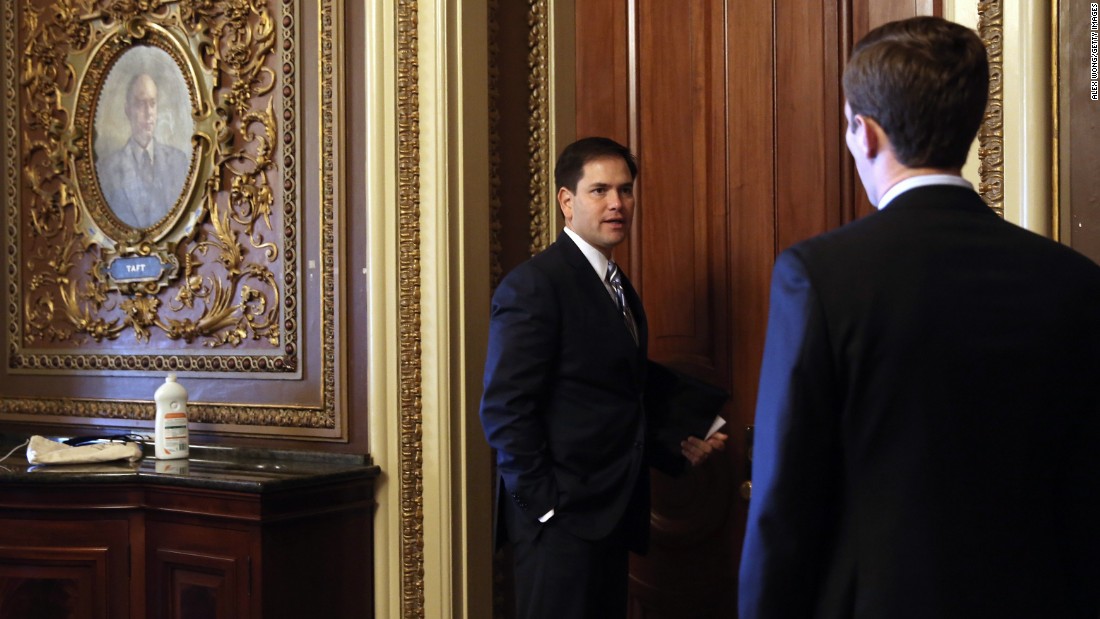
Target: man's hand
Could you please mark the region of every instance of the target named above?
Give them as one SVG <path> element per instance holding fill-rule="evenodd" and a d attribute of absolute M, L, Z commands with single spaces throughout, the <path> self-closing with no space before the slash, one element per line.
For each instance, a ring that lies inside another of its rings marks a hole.
<path fill-rule="evenodd" d="M 715 432 L 708 439 L 704 440 L 694 436 L 690 436 L 681 442 L 682 454 L 693 466 L 697 466 L 704 462 L 714 453 L 724 450 L 728 436 L 720 432 Z"/>

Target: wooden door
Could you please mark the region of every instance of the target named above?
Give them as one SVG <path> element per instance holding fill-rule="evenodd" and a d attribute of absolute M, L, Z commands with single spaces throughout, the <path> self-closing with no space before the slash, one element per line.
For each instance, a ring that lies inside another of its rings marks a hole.
<path fill-rule="evenodd" d="M 631 563 L 631 617 L 736 617 L 737 572 L 747 507 L 745 482 L 750 479 L 746 428 L 751 427 L 767 316 L 770 273 L 776 253 L 798 241 L 840 225 L 869 210 L 845 150 L 841 74 L 852 40 L 877 23 L 936 8 L 930 0 L 718 1 L 588 0 L 576 3 L 576 136 L 605 135 L 630 145 L 639 158 L 638 209 L 631 239 L 615 253 L 644 299 L 650 326 L 651 357 L 726 387 L 733 394 L 725 412 L 731 448 L 684 479 L 654 478 L 653 541 L 649 555 Z"/>

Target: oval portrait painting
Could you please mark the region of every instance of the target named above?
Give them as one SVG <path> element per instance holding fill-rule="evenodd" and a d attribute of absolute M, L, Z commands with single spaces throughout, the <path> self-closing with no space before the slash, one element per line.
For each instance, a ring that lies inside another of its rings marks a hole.
<path fill-rule="evenodd" d="M 133 228 L 142 229 L 153 227 L 170 214 L 186 186 L 192 158 L 191 138 L 194 128 L 189 92 L 181 69 L 167 52 L 155 46 L 138 45 L 122 54 L 108 73 L 99 95 L 94 122 L 94 144 L 96 172 L 102 194 L 109 208 L 120 221 Z"/>

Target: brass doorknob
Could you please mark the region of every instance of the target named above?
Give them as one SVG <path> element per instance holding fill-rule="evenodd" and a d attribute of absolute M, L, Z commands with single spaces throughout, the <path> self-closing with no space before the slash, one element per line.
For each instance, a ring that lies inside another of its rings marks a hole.
<path fill-rule="evenodd" d="M 751 480 L 746 480 L 741 483 L 739 490 L 742 497 L 747 501 L 751 499 L 752 484 Z"/>

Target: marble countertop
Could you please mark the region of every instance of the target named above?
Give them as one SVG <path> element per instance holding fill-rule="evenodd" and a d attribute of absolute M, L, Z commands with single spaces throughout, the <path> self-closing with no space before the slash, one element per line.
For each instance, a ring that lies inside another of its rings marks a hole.
<path fill-rule="evenodd" d="M 145 457 L 134 463 L 122 461 L 91 464 L 31 465 L 27 462 L 25 446 L 16 450 L 0 464 L 0 485 L 13 484 L 136 483 L 164 486 L 177 486 L 257 493 L 264 493 L 319 483 L 377 477 L 379 470 L 367 456 L 335 453 L 191 445 L 189 459 L 159 460 L 152 457 L 152 446 L 147 444 L 142 447 Z M 18 443 L 0 441 L 0 445 L 8 444 L 0 452 L 1 457 Z"/>

